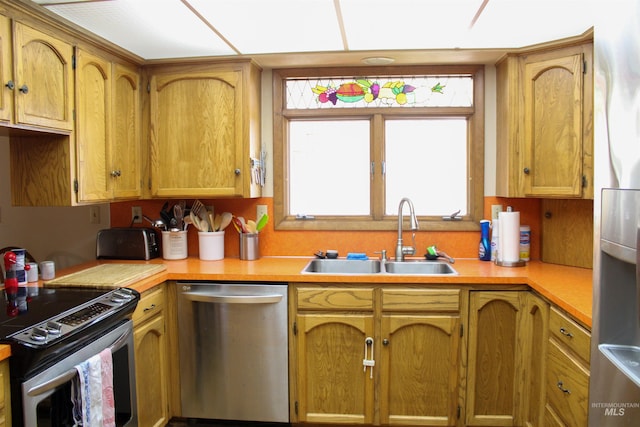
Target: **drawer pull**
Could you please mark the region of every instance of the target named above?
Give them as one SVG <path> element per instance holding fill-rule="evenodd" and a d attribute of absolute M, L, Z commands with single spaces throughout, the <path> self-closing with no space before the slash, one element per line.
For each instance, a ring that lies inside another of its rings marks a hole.
<path fill-rule="evenodd" d="M 557 386 L 563 393 L 567 394 L 571 394 L 571 391 L 568 389 L 564 388 L 563 383 L 562 381 L 558 381 Z"/>
<path fill-rule="evenodd" d="M 567 330 L 563 327 L 561 327 L 559 331 L 560 331 L 561 334 L 569 338 L 573 338 L 573 334 Z"/>
<path fill-rule="evenodd" d="M 153 310 L 157 307 L 156 306 L 155 304 L 151 304 L 150 306 L 143 309 L 143 313 L 144 311 L 145 313 L 149 311 Z"/>

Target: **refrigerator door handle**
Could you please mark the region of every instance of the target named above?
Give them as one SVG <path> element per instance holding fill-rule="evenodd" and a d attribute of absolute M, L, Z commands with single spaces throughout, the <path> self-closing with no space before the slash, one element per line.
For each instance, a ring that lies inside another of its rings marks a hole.
<path fill-rule="evenodd" d="M 184 292 L 182 295 L 188 300 L 192 301 L 208 303 L 248 304 L 274 304 L 280 302 L 284 296 L 280 294 L 252 295 L 237 295 L 215 294 L 200 292 Z"/>

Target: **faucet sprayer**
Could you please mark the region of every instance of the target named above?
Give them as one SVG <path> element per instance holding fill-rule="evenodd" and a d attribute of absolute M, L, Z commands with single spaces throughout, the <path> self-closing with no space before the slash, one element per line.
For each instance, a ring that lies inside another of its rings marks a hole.
<path fill-rule="evenodd" d="M 404 261 L 404 255 L 415 255 L 415 231 L 418 231 L 419 225 L 415 213 L 413 204 L 409 198 L 402 198 L 399 204 L 398 213 L 398 236 L 395 254 L 396 261 Z M 403 246 L 403 240 L 402 236 L 403 228 L 403 206 L 406 202 L 409 206 L 410 214 L 410 229 L 412 232 L 412 246 Z"/>

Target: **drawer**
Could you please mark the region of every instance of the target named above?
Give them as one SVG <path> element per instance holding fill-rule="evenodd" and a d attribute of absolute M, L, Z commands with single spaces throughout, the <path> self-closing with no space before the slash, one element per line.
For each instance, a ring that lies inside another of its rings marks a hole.
<path fill-rule="evenodd" d="M 459 311 L 460 303 L 460 290 L 454 289 L 409 289 L 396 288 L 392 289 L 382 289 L 382 307 L 383 311 L 430 311 L 453 312 Z"/>
<path fill-rule="evenodd" d="M 361 311 L 369 311 L 373 310 L 374 288 L 353 287 L 355 288 L 332 288 L 300 287 L 296 289 L 296 299 L 298 310 L 338 310 Z"/>
<path fill-rule="evenodd" d="M 162 287 L 156 289 L 150 290 L 142 294 L 141 298 L 132 316 L 134 325 L 138 325 L 164 309 L 165 299 L 164 288 Z"/>
<path fill-rule="evenodd" d="M 546 390 L 548 403 L 567 426 L 583 427 L 587 425 L 589 379 L 589 371 L 578 361 L 563 350 L 555 339 L 551 338 L 549 342 L 547 357 Z"/>
<path fill-rule="evenodd" d="M 550 311 L 549 326 L 551 334 L 560 342 L 576 353 L 580 357 L 589 364 L 590 360 L 590 333 L 563 313 L 552 307 Z"/>

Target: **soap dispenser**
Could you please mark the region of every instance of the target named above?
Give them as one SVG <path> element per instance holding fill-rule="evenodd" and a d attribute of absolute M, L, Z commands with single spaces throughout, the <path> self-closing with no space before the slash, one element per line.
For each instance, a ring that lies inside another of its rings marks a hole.
<path fill-rule="evenodd" d="M 489 237 L 490 224 L 490 220 L 480 220 L 481 230 L 481 236 L 479 244 L 479 259 L 483 261 L 491 261 L 491 249 Z"/>

